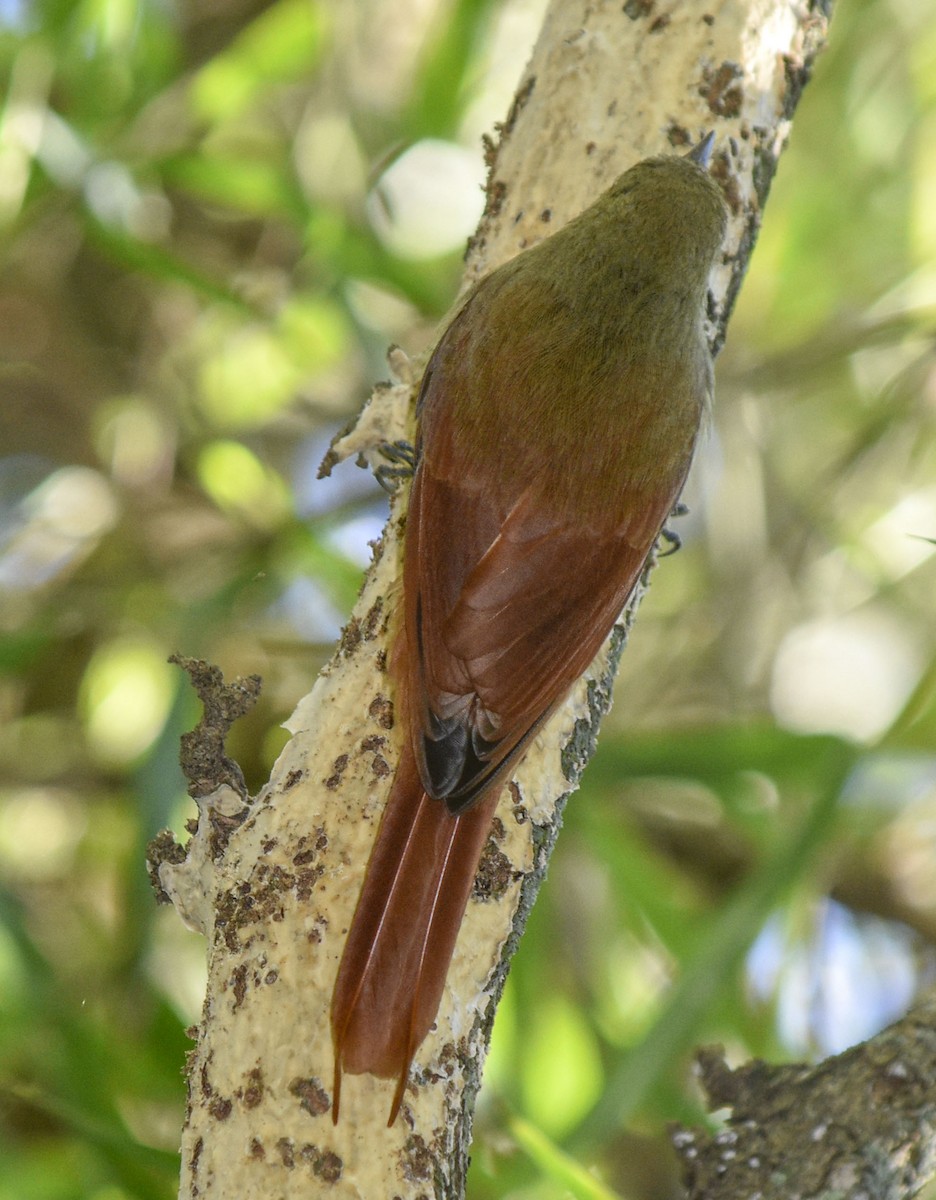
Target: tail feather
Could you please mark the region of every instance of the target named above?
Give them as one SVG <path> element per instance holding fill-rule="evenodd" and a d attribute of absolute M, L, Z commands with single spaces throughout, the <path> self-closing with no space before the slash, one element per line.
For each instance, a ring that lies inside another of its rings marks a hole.
<path fill-rule="evenodd" d="M 393 1124 L 400 1107 L 412 1058 L 436 1017 L 454 947 L 496 804 L 496 795 L 484 797 L 469 811 L 454 817 L 442 802 L 425 795 L 411 750 L 405 748 L 369 862 L 362 891 L 346 942 L 332 998 L 331 1019 L 335 1058 L 334 1121 L 338 1119 L 341 1073 L 367 1073 L 398 1080 L 388 1124 Z"/>

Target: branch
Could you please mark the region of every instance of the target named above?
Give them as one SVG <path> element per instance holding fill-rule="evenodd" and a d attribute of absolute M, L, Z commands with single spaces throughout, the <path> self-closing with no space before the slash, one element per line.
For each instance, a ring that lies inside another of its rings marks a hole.
<path fill-rule="evenodd" d="M 731 1072 L 717 1047 L 698 1052 L 699 1069 L 711 1108 L 731 1107 L 726 1129 L 714 1135 L 702 1135 L 677 1127 L 671 1137 L 683 1164 L 689 1200 L 733 1200 L 757 1196 L 764 1200 L 781 1200 L 838 1197 L 894 1198 L 915 1196 L 936 1171 L 936 1001 L 929 1001 L 871 1039 L 813 1067 L 801 1064 L 772 1067 L 757 1060 Z"/>
<path fill-rule="evenodd" d="M 209 975 L 204 1011 L 188 1070 L 190 1103 L 183 1139 L 182 1197 L 304 1196 L 327 1182 L 334 1197 L 459 1196 L 463 1193 L 473 1107 L 493 1017 L 513 950 L 544 874 L 566 799 L 590 756 L 638 595 L 589 675 L 543 730 L 503 796 L 475 895 L 464 921 L 435 1030 L 419 1049 L 401 1117 L 389 1131 L 385 1123 L 394 1084 L 364 1076 L 345 1078 L 342 1121 L 334 1128 L 330 1119 L 332 1056 L 327 1013 L 337 965 L 398 751 L 387 662 L 389 622 L 397 601 L 405 498 L 399 497 L 336 653 L 288 724 L 293 735 L 262 792 L 245 812 L 230 785 L 218 795 L 231 832 L 219 854 L 210 852 L 215 807 L 205 799 L 186 861 L 159 866 L 160 882 L 191 921 L 193 912 L 208 939 Z M 635 160 L 670 146 L 680 148 L 714 125 L 719 149 L 715 170 L 733 209 L 729 252 L 712 279 L 711 339 L 718 347 L 759 226 L 760 214 L 793 110 L 825 31 L 827 13 L 820 0 L 795 9 L 784 0 L 764 0 L 748 6 L 688 0 L 664 15 L 648 0 L 609 3 L 554 0 L 497 145 L 488 145 L 487 210 L 469 252 L 465 284 L 565 223 Z M 407 435 L 414 377 L 397 354 L 399 383 L 377 389 L 356 429 L 336 444 L 332 460 L 355 453 L 372 456 L 375 443 Z"/>

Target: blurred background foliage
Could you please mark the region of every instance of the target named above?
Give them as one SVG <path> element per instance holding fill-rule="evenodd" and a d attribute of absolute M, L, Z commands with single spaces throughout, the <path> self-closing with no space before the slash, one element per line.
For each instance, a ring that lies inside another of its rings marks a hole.
<path fill-rule="evenodd" d="M 142 862 L 147 839 L 191 814 L 176 761 L 178 736 L 197 716 L 188 681 L 165 661 L 176 650 L 265 678 L 262 703 L 235 731 L 231 748 L 256 789 L 285 741 L 279 724 L 312 682 L 349 610 L 386 506 L 371 478 L 347 464 L 324 483 L 314 477 L 329 438 L 384 376 L 387 343 L 422 350 L 458 285 L 461 250 L 481 210 L 481 135 L 503 116 L 536 31 L 542 0 L 187 0 L 1 0 L 0 156 L 0 1200 L 156 1200 L 174 1195 L 186 1027 L 199 1017 L 203 946 L 149 895 Z M 822 1056 L 867 1036 L 901 1013 L 933 975 L 936 934 L 936 644 L 933 619 L 936 523 L 936 23 L 917 0 L 841 0 L 826 53 L 803 99 L 719 368 L 717 416 L 692 476 L 682 552 L 656 573 L 622 666 L 619 693 L 513 969 L 478 1110 L 472 1197 L 675 1196 L 664 1122 L 705 1120 L 689 1069 L 692 1045 L 720 1039 L 732 1058 Z"/>

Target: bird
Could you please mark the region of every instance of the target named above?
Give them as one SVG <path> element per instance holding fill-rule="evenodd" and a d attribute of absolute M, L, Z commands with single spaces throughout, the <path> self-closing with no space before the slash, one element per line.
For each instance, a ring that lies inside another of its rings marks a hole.
<path fill-rule="evenodd" d="M 651 156 L 628 169 L 581 215 L 483 277 L 460 304 L 429 357 L 418 394 L 414 466 L 405 528 L 401 608 L 389 661 L 396 717 L 403 724 L 400 755 L 331 994 L 331 1029 L 334 1053 L 333 1120 L 338 1122 L 342 1073 L 365 1073 L 397 1081 L 387 1125 L 398 1117 L 414 1056 L 436 1018 L 454 948 L 500 793 L 534 738 L 596 656 L 632 592 L 680 494 L 713 392 L 713 365 L 704 327 L 708 280 L 726 235 L 728 209 L 709 168 L 714 132 L 687 153 Z"/>

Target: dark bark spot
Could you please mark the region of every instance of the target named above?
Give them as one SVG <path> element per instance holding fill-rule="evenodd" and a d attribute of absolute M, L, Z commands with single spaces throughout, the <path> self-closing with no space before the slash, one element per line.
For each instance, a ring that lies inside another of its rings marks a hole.
<path fill-rule="evenodd" d="M 241 964 L 236 967 L 232 973 L 231 984 L 235 999 L 233 1007 L 234 1011 L 241 1007 L 246 997 L 247 991 L 247 968 L 245 964 Z"/>
<path fill-rule="evenodd" d="M 343 774 L 347 767 L 350 757 L 346 754 L 341 754 L 333 761 L 333 774 L 327 777 L 323 780 L 324 786 L 329 790 L 336 790 L 340 785 L 342 780 Z"/>
<path fill-rule="evenodd" d="M 301 1108 L 311 1116 L 316 1117 L 321 1116 L 329 1110 L 330 1104 L 328 1094 L 316 1078 L 295 1077 L 289 1085 L 288 1091 L 299 1100 Z"/>
<path fill-rule="evenodd" d="M 389 698 L 378 694 L 371 703 L 368 710 L 369 716 L 377 722 L 381 728 L 388 730 L 393 729 L 394 719 L 393 703 Z"/>
<path fill-rule="evenodd" d="M 703 97 L 713 115 L 724 117 L 735 117 L 740 114 L 743 98 L 743 91 L 739 81 L 744 76 L 741 67 L 736 63 L 726 60 L 716 68 L 707 67 L 703 73 L 703 81 L 698 90 L 698 94 Z"/>

